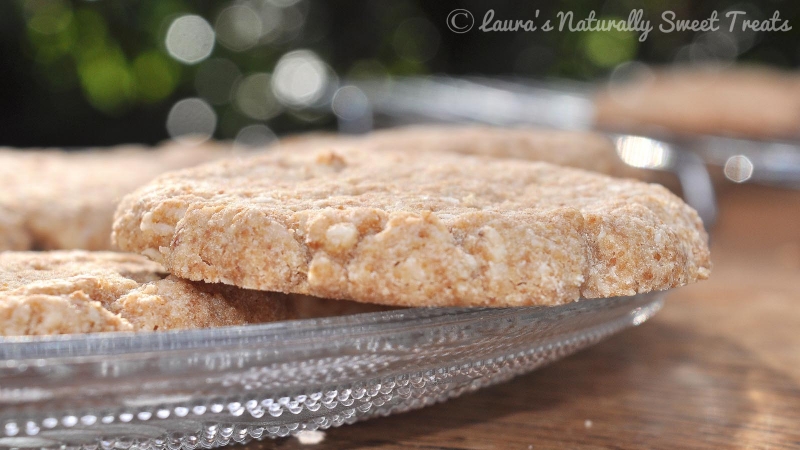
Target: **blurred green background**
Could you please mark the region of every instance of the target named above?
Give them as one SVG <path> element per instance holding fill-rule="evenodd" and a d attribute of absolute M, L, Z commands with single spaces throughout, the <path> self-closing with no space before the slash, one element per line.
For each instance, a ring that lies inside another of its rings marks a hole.
<path fill-rule="evenodd" d="M 204 1 L 165 0 L 115 1 L 18 0 L 0 3 L 0 55 L 3 65 L 0 87 L 0 145 L 77 147 L 131 142 L 156 143 L 182 131 L 186 116 L 206 124 L 216 139 L 233 139 L 245 129 L 252 133 L 280 133 L 335 127 L 334 114 L 313 106 L 325 104 L 345 79 L 362 76 L 378 77 L 434 73 L 508 75 L 548 79 L 596 80 L 604 78 L 618 65 L 634 59 L 652 64 L 757 63 L 793 69 L 800 61 L 800 3 L 793 1 L 633 1 L 477 2 L 268 0 Z M 625 18 L 632 9 L 643 9 L 646 17 L 657 25 L 664 10 L 674 11 L 679 18 L 705 19 L 714 11 L 744 10 L 750 18 L 769 19 L 775 10 L 794 27 L 790 32 L 653 32 L 641 43 L 634 32 L 481 32 L 476 29 L 489 7 L 498 19 L 526 19 L 538 17 L 555 19 L 557 11 L 573 11 L 576 19 L 585 18 L 593 9 L 601 18 Z M 447 29 L 446 16 L 457 7 L 472 11 L 476 24 L 471 31 L 460 35 Z"/>

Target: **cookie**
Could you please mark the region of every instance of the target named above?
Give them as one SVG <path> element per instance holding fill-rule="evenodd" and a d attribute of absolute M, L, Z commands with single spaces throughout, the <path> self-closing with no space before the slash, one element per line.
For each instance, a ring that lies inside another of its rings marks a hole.
<path fill-rule="evenodd" d="M 544 163 L 453 154 L 371 150 L 355 144 L 318 148 L 291 146 L 248 158 L 216 162 L 163 175 L 125 198 L 118 207 L 113 237 L 122 249 L 143 254 L 161 263 L 175 276 L 248 288 L 400 306 L 482 305 L 505 306 L 562 304 L 582 297 L 611 297 L 670 288 L 708 277 L 710 267 L 707 237 L 697 213 L 663 187 Z"/>
<path fill-rule="evenodd" d="M 281 146 L 306 147 L 316 147 L 332 144 L 347 144 L 362 145 L 375 150 L 390 149 L 427 153 L 437 151 L 548 162 L 559 165 L 584 169 L 616 176 L 633 176 L 636 172 L 618 157 L 615 145 L 608 137 L 598 133 L 565 131 L 529 128 L 506 128 L 483 126 L 442 125 L 418 125 L 386 129 L 360 136 L 349 136 L 326 134 L 316 134 L 292 136 L 281 141 Z"/>
<path fill-rule="evenodd" d="M 4 206 L 0 200 L 0 251 L 11 249 L 27 249 L 31 247 L 32 243 L 29 235 L 25 229 L 23 216 L 16 211 L 10 209 L 6 206 Z M 0 191 L 0 199 L 4 194 Z"/>
<path fill-rule="evenodd" d="M 706 67 L 702 68 L 657 71 L 649 76 L 644 76 L 627 83 L 612 86 L 600 92 L 595 98 L 596 122 L 599 127 L 620 131 L 647 133 L 662 133 L 727 135 L 756 138 L 790 138 L 800 136 L 800 77 L 790 73 L 761 68 L 714 69 Z"/>
<path fill-rule="evenodd" d="M 292 318 L 294 313 L 286 296 L 277 294 L 184 280 L 166 274 L 161 266 L 139 255 L 109 252 L 56 251 L 52 252 L 5 252 L 0 255 L 0 336 L 84 333 L 111 331 L 133 331 L 199 328 L 267 322 Z"/>
<path fill-rule="evenodd" d="M 120 198 L 164 171 L 191 166 L 232 154 L 228 146 L 210 144 L 191 146 L 171 143 L 155 149 L 133 146 L 70 152 L 55 150 L 24 150 L 0 149 L 0 250 L 59 249 L 76 249 L 103 250 L 110 249 L 110 237 L 114 211 Z"/>
<path fill-rule="evenodd" d="M 428 152 L 440 151 L 547 162 L 563 166 L 573 167 L 613 175 L 622 174 L 627 166 L 618 157 L 614 143 L 607 137 L 597 133 L 521 128 L 504 128 L 484 126 L 413 126 L 381 130 L 368 136 L 369 145 L 379 149 L 396 149 Z"/>

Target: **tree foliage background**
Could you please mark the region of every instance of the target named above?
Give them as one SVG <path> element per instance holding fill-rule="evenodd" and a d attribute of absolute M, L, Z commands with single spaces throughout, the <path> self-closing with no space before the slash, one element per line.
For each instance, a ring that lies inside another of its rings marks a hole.
<path fill-rule="evenodd" d="M 380 1 L 263 0 L 205 1 L 169 0 L 18 0 L 0 3 L 0 100 L 0 145 L 73 147 L 134 142 L 154 143 L 169 137 L 164 123 L 171 108 L 181 99 L 198 97 L 210 103 L 218 119 L 213 137 L 230 140 L 247 125 L 264 124 L 277 133 L 333 127 L 333 115 L 256 102 L 277 102 L 267 91 L 249 95 L 247 89 L 269 90 L 269 79 L 281 57 L 294 50 L 303 49 L 326 63 L 333 78 L 426 74 L 431 73 L 507 75 L 544 79 L 601 80 L 620 64 L 634 60 L 652 64 L 679 64 L 700 62 L 765 64 L 794 69 L 800 62 L 800 3 L 792 1 L 764 1 L 717 0 L 708 2 L 644 0 L 522 2 Z M 600 18 L 625 18 L 632 9 L 643 9 L 647 18 L 657 22 L 664 10 L 674 11 L 679 18 L 705 19 L 714 11 L 745 10 L 750 18 L 769 18 L 776 9 L 794 26 L 791 32 L 721 34 L 685 32 L 653 33 L 643 43 L 631 32 L 541 33 L 532 32 L 452 33 L 446 26 L 447 15 L 457 7 L 472 11 L 478 24 L 491 6 L 497 18 L 520 19 L 555 16 L 557 11 L 573 11 L 576 18 L 586 17 L 593 10 Z M 209 58 L 189 65 L 171 56 L 164 42 L 170 23 L 185 15 L 200 15 L 214 28 L 216 41 Z"/>

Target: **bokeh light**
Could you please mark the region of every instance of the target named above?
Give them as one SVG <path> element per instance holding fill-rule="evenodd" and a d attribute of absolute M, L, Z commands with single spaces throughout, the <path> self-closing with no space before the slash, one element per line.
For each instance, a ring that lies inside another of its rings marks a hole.
<path fill-rule="evenodd" d="M 734 35 L 726 31 L 714 31 L 701 34 L 695 37 L 692 43 L 685 46 L 678 50 L 675 56 L 674 61 L 678 63 L 703 64 L 713 64 L 719 68 L 730 65 L 734 62 L 740 52 L 737 41 Z"/>
<path fill-rule="evenodd" d="M 337 90 L 333 96 L 331 103 L 332 110 L 337 117 L 338 121 L 338 127 L 340 132 L 350 134 L 357 134 L 366 133 L 373 129 L 373 116 L 369 99 L 365 93 L 359 88 L 355 86 L 343 86 Z"/>
<path fill-rule="evenodd" d="M 71 24 L 73 17 L 73 12 L 64 1 L 57 0 L 36 1 L 36 7 L 30 4 L 34 2 L 26 2 L 29 10 L 32 12 L 28 21 L 28 26 L 33 30 L 39 33 L 46 34 L 58 34 Z"/>
<path fill-rule="evenodd" d="M 225 9 L 218 15 L 215 26 L 217 40 L 223 45 L 228 48 L 235 51 L 242 51 L 250 48 L 257 44 L 262 35 L 263 25 L 260 17 L 249 5 L 235 5 Z"/>
<path fill-rule="evenodd" d="M 617 153 L 624 162 L 631 166 L 641 168 L 650 168 L 654 169 L 663 168 L 670 164 L 669 157 L 669 153 L 662 143 L 648 138 L 637 136 L 623 136 L 616 140 Z"/>
<path fill-rule="evenodd" d="M 285 6 L 268 0 L 263 2 L 261 13 L 262 21 L 264 18 L 265 14 L 273 14 L 275 24 L 269 33 L 262 38 L 262 42 L 267 41 L 277 43 L 284 43 L 289 42 L 298 37 L 303 30 L 306 20 L 307 3 L 298 2 Z"/>
<path fill-rule="evenodd" d="M 333 97 L 332 104 L 332 110 L 339 118 L 347 120 L 356 120 L 361 118 L 370 113 L 370 105 L 367 97 L 362 90 L 354 86 L 344 86 L 337 90 Z"/>
<path fill-rule="evenodd" d="M 281 37 L 284 29 L 284 10 L 264 0 L 251 1 L 248 5 L 256 14 L 261 25 L 261 32 L 258 43 L 261 44 L 267 44 L 272 43 Z"/>
<path fill-rule="evenodd" d="M 619 31 L 614 29 L 607 31 L 591 31 L 584 34 L 583 41 L 583 49 L 586 56 L 592 63 L 599 67 L 606 68 L 611 68 L 625 61 L 631 60 L 635 55 L 639 44 L 637 34 L 632 31 Z M 622 20 L 618 17 L 600 17 L 599 20 Z"/>
<path fill-rule="evenodd" d="M 328 87 L 329 77 L 328 69 L 324 62 L 313 52 L 309 50 L 298 50 L 285 54 L 277 63 L 272 79 L 272 86 L 278 99 L 287 106 L 296 107 L 308 107 L 320 100 Z"/>
<path fill-rule="evenodd" d="M 136 82 L 123 53 L 117 48 L 104 48 L 102 51 L 80 61 L 78 65 L 78 73 L 84 93 L 88 101 L 96 108 L 108 114 L 115 114 L 125 107 L 136 95 Z"/>
<path fill-rule="evenodd" d="M 70 146 L 138 139 L 133 129 L 140 127 L 142 139 L 153 143 L 163 138 L 165 114 L 180 98 L 197 97 L 211 105 L 218 117 L 215 137 L 232 140 L 243 127 L 262 122 L 279 133 L 296 132 L 317 127 L 357 130 L 365 124 L 353 122 L 373 115 L 351 84 L 362 86 L 363 77 L 387 92 L 395 79 L 441 73 L 498 75 L 537 81 L 564 80 L 566 89 L 606 89 L 616 100 L 636 102 L 636 89 L 647 89 L 654 75 L 643 63 L 659 68 L 676 60 L 725 66 L 732 62 L 796 66 L 800 56 L 791 33 L 765 33 L 737 27 L 729 31 L 725 12 L 745 10 L 748 20 L 768 20 L 773 9 L 750 1 L 718 5 L 721 30 L 709 32 L 650 33 L 645 42 L 638 42 L 639 32 L 620 31 L 471 33 L 460 37 L 448 30 L 441 10 L 415 2 L 364 3 L 363 7 L 334 5 L 306 0 L 229 0 L 195 3 L 180 0 L 144 1 L 117 8 L 109 2 L 54 0 L 21 0 L 10 3 L 0 20 L 9 28 L 7 85 L 21 87 L 18 98 L 9 87 L 2 94 L 20 107 L 12 107 L 9 118 L 54 115 L 47 139 L 63 139 Z M 560 1 L 542 9 L 538 24 L 560 10 L 574 10 L 576 20 L 595 9 L 599 20 L 624 19 L 632 7 L 617 1 L 579 8 Z M 24 130 L 36 121 L 26 118 L 10 127 L 9 143 L 36 143 Z M 497 18 L 526 18 L 531 14 L 528 6 L 507 4 Z M 66 133 L 63 124 L 74 118 L 98 126 L 98 132 L 78 131 Z M 677 11 L 681 19 L 704 19 L 707 12 L 696 9 Z M 656 26 L 663 6 L 649 5 L 644 11 Z M 794 22 L 794 13 L 780 11 Z M 362 27 L 352 25 L 367 18 Z M 571 120 L 557 120 L 561 127 Z"/>
<path fill-rule="evenodd" d="M 197 98 L 188 98 L 178 101 L 171 109 L 167 118 L 166 127 L 169 134 L 172 138 L 186 143 L 200 143 L 209 139 L 216 128 L 217 122 L 217 115 L 208 103 L 201 99 Z"/>
<path fill-rule="evenodd" d="M 267 146 L 273 143 L 277 138 L 274 132 L 268 127 L 262 124 L 255 124 L 244 127 L 238 132 L 234 141 L 234 146 L 244 148 L 259 148 Z"/>
<path fill-rule="evenodd" d="M 742 27 L 734 27 L 729 35 L 736 41 L 739 54 L 751 49 L 759 37 L 760 33 L 750 28 L 742 29 Z M 730 11 L 745 11 L 746 16 L 755 19 L 760 20 L 764 19 L 763 15 L 756 5 L 751 3 L 737 3 L 736 5 L 721 13 L 720 17 L 726 17 Z M 723 27 L 722 29 L 728 30 L 728 27 Z"/>
<path fill-rule="evenodd" d="M 133 72 L 136 82 L 137 93 L 139 98 L 148 103 L 153 103 L 158 102 L 166 98 L 173 92 L 177 85 L 179 80 L 179 72 L 174 66 L 178 64 L 171 60 L 160 52 L 154 51 L 149 51 L 141 54 L 133 61 Z"/>
<path fill-rule="evenodd" d="M 282 110 L 282 106 L 273 93 L 272 89 L 271 76 L 266 73 L 258 73 L 247 76 L 236 86 L 235 103 L 239 110 L 244 114 L 254 119 L 263 120 L 269 119 L 279 114 Z"/>
<path fill-rule="evenodd" d="M 729 157 L 724 166 L 724 173 L 726 178 L 737 183 L 741 183 L 747 181 L 753 176 L 754 166 L 751 160 L 747 157 L 743 155 L 736 155 Z"/>
<path fill-rule="evenodd" d="M 188 64 L 195 64 L 209 57 L 214 47 L 215 33 L 211 26 L 205 19 L 200 16 L 194 15 L 184 15 L 174 20 L 168 29 L 165 41 L 166 48 L 169 54 L 178 61 Z"/>

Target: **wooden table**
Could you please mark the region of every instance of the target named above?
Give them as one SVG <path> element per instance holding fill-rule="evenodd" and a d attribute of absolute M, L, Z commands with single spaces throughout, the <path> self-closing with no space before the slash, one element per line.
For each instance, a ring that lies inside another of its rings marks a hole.
<path fill-rule="evenodd" d="M 800 448 L 800 193 L 737 185 L 720 194 L 720 218 L 712 239 L 714 266 L 711 280 L 673 292 L 662 312 L 642 326 L 624 332 L 564 360 L 513 381 L 422 410 L 328 430 L 323 443 L 313 446 L 301 445 L 296 438 L 250 443 L 245 449 L 380 448 L 512 449 L 579 448 L 706 448 L 777 449 Z"/>

